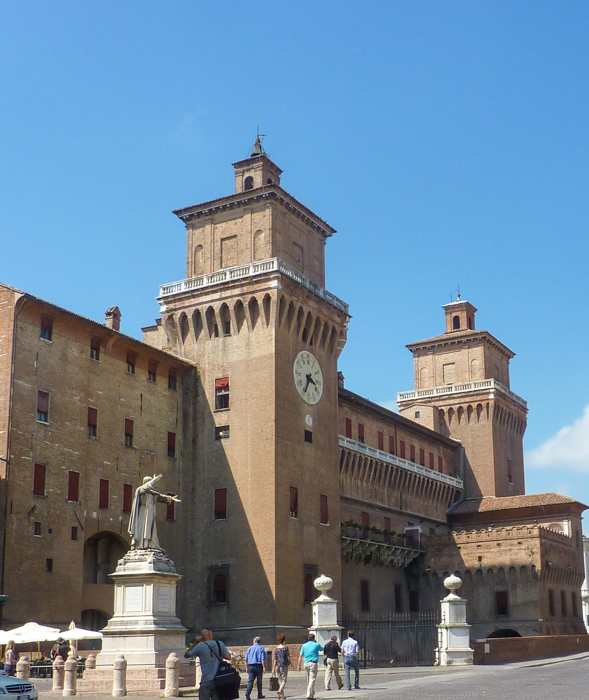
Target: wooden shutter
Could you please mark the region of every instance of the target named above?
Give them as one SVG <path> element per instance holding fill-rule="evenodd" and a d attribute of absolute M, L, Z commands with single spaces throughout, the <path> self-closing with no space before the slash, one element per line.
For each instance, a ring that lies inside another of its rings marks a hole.
<path fill-rule="evenodd" d="M 360 423 L 358 423 L 358 440 L 361 442 L 365 441 L 364 440 L 364 425 Z"/>
<path fill-rule="evenodd" d="M 290 487 L 290 515 L 293 517 L 298 517 L 298 488 L 294 487 Z"/>
<path fill-rule="evenodd" d="M 405 443 L 402 439 L 400 442 L 400 457 L 404 460 L 406 456 Z"/>
<path fill-rule="evenodd" d="M 176 444 L 176 434 L 172 432 L 168 432 L 168 451 L 171 452 L 169 451 L 175 452 Z"/>
<path fill-rule="evenodd" d="M 389 453 L 391 454 L 395 454 L 395 440 L 393 436 L 389 436 Z"/>
<path fill-rule="evenodd" d="M 97 409 L 92 407 L 88 407 L 88 426 L 93 428 L 97 427 Z"/>
<path fill-rule="evenodd" d="M 420 449 L 420 464 L 421 466 L 425 466 L 425 451 L 424 449 Z"/>
<path fill-rule="evenodd" d="M 391 529 L 391 520 L 389 517 L 385 517 L 384 520 L 384 529 L 390 531 Z"/>
<path fill-rule="evenodd" d="M 410 445 L 410 461 L 415 462 L 415 447 L 414 445 Z"/>
<path fill-rule="evenodd" d="M 215 508 L 215 519 L 225 519 L 227 512 L 227 488 L 222 488 L 220 489 L 215 489 L 214 500 L 215 498 L 214 510 Z"/>
<path fill-rule="evenodd" d="M 123 512 L 129 513 L 132 509 L 133 493 L 133 488 L 131 484 L 123 484 Z"/>
<path fill-rule="evenodd" d="M 99 490 L 99 508 L 109 508 L 109 480 L 105 479 L 100 479 Z"/>
<path fill-rule="evenodd" d="M 37 408 L 37 412 L 48 414 L 49 410 L 49 393 L 44 391 L 38 391 Z"/>
<path fill-rule="evenodd" d="M 346 418 L 345 421 L 345 434 L 346 438 L 352 439 L 352 421 L 350 418 Z"/>
<path fill-rule="evenodd" d="M 383 432 L 378 431 L 378 449 L 382 451 L 384 450 L 384 436 Z"/>
<path fill-rule="evenodd" d="M 443 471 L 443 459 L 440 455 L 438 458 L 438 470 L 441 474 Z"/>
<path fill-rule="evenodd" d="M 68 478 L 68 501 L 79 501 L 79 489 L 80 473 L 73 471 L 69 471 Z"/>
<path fill-rule="evenodd" d="M 167 504 L 167 511 L 166 516 L 167 520 L 174 520 L 175 518 L 175 501 L 172 501 Z M 171 496 L 175 494 L 169 493 L 167 495 Z"/>
<path fill-rule="evenodd" d="M 365 512 L 361 512 L 361 524 L 363 528 L 365 528 L 369 527 L 370 523 L 370 518 L 369 513 Z"/>
<path fill-rule="evenodd" d="M 133 435 L 134 421 L 130 419 L 125 419 L 125 436 L 128 437 L 132 437 Z"/>
<path fill-rule="evenodd" d="M 149 359 L 148 362 L 148 374 L 155 377 L 157 373 L 157 363 L 155 360 Z"/>
<path fill-rule="evenodd" d="M 320 522 L 323 524 L 329 524 L 328 503 L 328 499 L 326 495 L 320 495 Z"/>
<path fill-rule="evenodd" d="M 46 466 L 41 464 L 34 464 L 34 495 L 39 496 L 45 496 L 45 490 Z"/>
<path fill-rule="evenodd" d="M 429 468 L 432 470 L 434 470 L 434 463 L 435 465 L 434 458 L 434 454 L 430 452 L 429 455 Z"/>

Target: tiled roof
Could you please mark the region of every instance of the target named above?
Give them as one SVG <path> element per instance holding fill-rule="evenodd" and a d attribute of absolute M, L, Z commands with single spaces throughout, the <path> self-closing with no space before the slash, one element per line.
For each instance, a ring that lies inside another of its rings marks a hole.
<path fill-rule="evenodd" d="M 503 510 L 556 505 L 575 504 L 584 505 L 573 498 L 552 492 L 549 493 L 533 494 L 505 497 L 487 497 L 471 499 L 467 499 L 460 502 L 450 511 L 450 515 L 463 515 Z"/>

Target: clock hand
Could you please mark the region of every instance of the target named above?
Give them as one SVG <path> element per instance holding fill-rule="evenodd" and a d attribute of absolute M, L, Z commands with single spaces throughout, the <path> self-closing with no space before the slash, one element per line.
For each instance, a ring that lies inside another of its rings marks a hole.
<path fill-rule="evenodd" d="M 310 382 L 312 379 L 310 374 L 307 374 L 306 376 L 307 382 L 304 389 L 303 388 L 303 392 L 306 392 Z"/>
<path fill-rule="evenodd" d="M 313 379 L 311 375 L 309 375 L 311 374 L 307 375 L 308 381 L 309 382 L 316 386 L 317 386 L 315 381 Z"/>

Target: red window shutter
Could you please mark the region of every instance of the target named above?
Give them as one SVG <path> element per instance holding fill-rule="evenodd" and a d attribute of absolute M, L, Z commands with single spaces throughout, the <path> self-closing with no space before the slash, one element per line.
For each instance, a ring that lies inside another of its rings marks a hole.
<path fill-rule="evenodd" d="M 351 439 L 352 437 L 352 421 L 350 418 L 346 418 L 345 421 L 345 437 Z"/>
<path fill-rule="evenodd" d="M 369 527 L 370 523 L 370 518 L 369 513 L 365 512 L 361 512 L 361 524 L 363 528 Z"/>
<path fill-rule="evenodd" d="M 101 343 L 99 339 L 95 338 L 91 338 L 91 349 L 96 351 L 100 351 Z"/>
<path fill-rule="evenodd" d="M 298 488 L 294 487 L 290 487 L 290 515 L 293 517 L 298 517 Z"/>
<path fill-rule="evenodd" d="M 172 501 L 167 504 L 167 511 L 166 516 L 167 520 L 175 520 L 175 501 Z M 169 493 L 167 495 L 171 496 L 175 494 Z"/>
<path fill-rule="evenodd" d="M 45 491 L 46 466 L 41 464 L 34 464 L 34 495 L 39 496 L 45 496 Z"/>
<path fill-rule="evenodd" d="M 176 434 L 172 432 L 168 432 L 168 450 L 171 451 L 175 451 L 176 445 Z"/>
<path fill-rule="evenodd" d="M 131 352 L 127 352 L 127 363 L 132 364 L 130 365 L 135 365 L 136 360 L 136 356 L 135 354 Z"/>
<path fill-rule="evenodd" d="M 213 583 L 215 593 L 217 598 L 220 596 L 217 594 L 226 594 L 227 588 L 227 579 L 225 574 L 217 574 L 214 578 L 214 585 Z M 217 600 L 217 602 L 223 602 L 218 600 Z"/>
<path fill-rule="evenodd" d="M 155 376 L 157 373 L 157 363 L 155 360 L 149 359 L 148 362 L 148 374 L 151 375 Z"/>
<path fill-rule="evenodd" d="M 405 442 L 401 440 L 400 443 L 400 457 L 403 459 L 405 459 L 406 455 L 405 446 Z"/>
<path fill-rule="evenodd" d="M 389 436 L 389 453 L 391 454 L 395 454 L 395 440 L 393 436 Z"/>
<path fill-rule="evenodd" d="M 429 468 L 432 470 L 434 470 L 434 463 L 435 465 L 434 458 L 434 454 L 430 452 L 429 455 Z"/>
<path fill-rule="evenodd" d="M 50 332 L 51 334 L 52 328 L 52 319 L 49 318 L 45 316 L 41 316 L 41 330 Z"/>
<path fill-rule="evenodd" d="M 510 460 L 508 460 L 508 477 L 511 481 L 512 475 L 512 461 Z"/>
<path fill-rule="evenodd" d="M 133 437 L 134 421 L 130 419 L 125 419 L 125 436 L 128 437 Z"/>
<path fill-rule="evenodd" d="M 44 391 L 38 391 L 37 406 L 37 411 L 40 413 L 49 413 L 49 393 Z"/>
<path fill-rule="evenodd" d="M 329 524 L 328 503 L 328 499 L 326 495 L 320 495 L 320 522 L 323 524 Z"/>
<path fill-rule="evenodd" d="M 133 493 L 133 488 L 131 484 L 123 484 L 123 512 L 130 513 L 132 509 Z"/>
<path fill-rule="evenodd" d="M 73 471 L 69 471 L 68 478 L 68 501 L 79 501 L 79 491 L 80 473 Z"/>
<path fill-rule="evenodd" d="M 391 531 L 391 519 L 387 517 L 385 517 L 384 520 L 384 529 L 390 531 Z"/>
<path fill-rule="evenodd" d="M 438 470 L 439 472 L 443 472 L 443 459 L 440 455 L 438 458 Z"/>
<path fill-rule="evenodd" d="M 414 445 L 410 445 L 410 461 L 415 462 L 415 447 Z"/>
<path fill-rule="evenodd" d="M 384 451 L 384 436 L 383 432 L 378 431 L 378 449 L 382 451 L 383 449 Z"/>
<path fill-rule="evenodd" d="M 222 488 L 220 489 L 215 489 L 215 493 L 214 495 L 215 501 L 214 505 L 215 513 L 215 519 L 226 519 L 227 511 L 227 488 Z"/>
<path fill-rule="evenodd" d="M 229 386 L 229 378 L 220 378 L 215 380 L 215 387 L 216 389 L 220 389 L 225 388 Z"/>
<path fill-rule="evenodd" d="M 100 479 L 99 490 L 99 508 L 109 508 L 109 480 L 105 479 Z"/>
<path fill-rule="evenodd" d="M 97 427 L 97 410 L 96 408 L 88 407 L 88 426 L 91 427 Z"/>
<path fill-rule="evenodd" d="M 421 466 L 425 466 L 425 451 L 422 449 L 420 449 L 420 464 Z"/>
<path fill-rule="evenodd" d="M 365 580 L 360 581 L 361 605 L 361 612 L 370 612 L 369 581 Z"/>
<path fill-rule="evenodd" d="M 365 438 L 364 431 L 364 425 L 360 423 L 358 425 L 358 440 L 360 441 L 364 441 L 364 436 Z"/>

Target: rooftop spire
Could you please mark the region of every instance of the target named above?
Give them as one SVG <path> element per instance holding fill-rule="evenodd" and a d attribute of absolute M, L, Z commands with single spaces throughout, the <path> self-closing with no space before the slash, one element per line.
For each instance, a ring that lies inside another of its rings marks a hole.
<path fill-rule="evenodd" d="M 266 155 L 262 143 L 262 141 L 265 135 L 258 133 L 255 142 L 249 157 L 254 157 L 264 155 Z"/>

